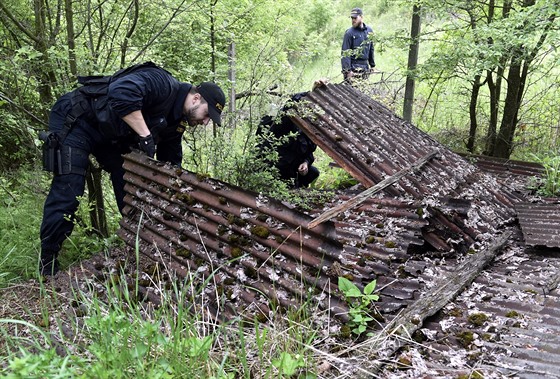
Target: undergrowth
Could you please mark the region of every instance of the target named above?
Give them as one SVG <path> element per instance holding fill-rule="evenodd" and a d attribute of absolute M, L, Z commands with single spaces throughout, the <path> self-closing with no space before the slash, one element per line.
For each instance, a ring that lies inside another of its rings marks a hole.
<path fill-rule="evenodd" d="M 0 373 L 5 378 L 197 378 L 229 379 L 238 378 L 315 378 L 316 352 L 310 348 L 316 341 L 315 329 L 310 325 L 307 310 L 312 311 L 308 305 L 285 316 L 275 316 L 274 323 L 266 324 L 237 319 L 218 324 L 208 317 L 204 304 L 196 300 L 204 288 L 194 288 L 193 281 L 187 279 L 175 281 L 172 289 L 159 289 L 160 306 L 138 301 L 139 295 L 132 286 L 119 285 L 131 277 L 123 274 L 100 288 L 96 285 L 75 292 L 72 299 L 59 299 L 55 289 L 44 283 L 45 307 L 49 310 L 40 327 L 17 320 L 1 320 Z M 64 304 L 70 304 L 78 318 L 68 319 Z M 5 326 L 17 327 L 18 332 L 13 334 L 5 333 Z"/>
<path fill-rule="evenodd" d="M 43 206 L 51 180 L 51 175 L 36 168 L 30 167 L 24 167 L 10 173 L 4 173 L 0 178 L 0 258 L 0 288 L 8 285 L 14 281 L 36 277 L 40 250 L 40 244 L 39 231 L 42 219 Z M 114 234 L 120 217 L 114 205 L 114 199 L 107 175 L 104 175 L 104 191 L 106 195 L 108 221 L 110 232 L 110 238 L 100 238 L 92 229 L 89 219 L 89 206 L 86 197 L 82 198 L 78 209 L 74 231 L 64 244 L 60 256 L 62 267 L 66 268 L 73 263 L 98 252 L 105 251 L 118 243 Z"/>
<path fill-rule="evenodd" d="M 532 186 L 540 196 L 551 197 L 560 196 L 560 158 L 557 154 L 549 153 L 540 157 L 531 153 L 531 157 L 537 162 L 543 165 L 544 172 L 541 178 L 537 178 L 533 181 Z"/>

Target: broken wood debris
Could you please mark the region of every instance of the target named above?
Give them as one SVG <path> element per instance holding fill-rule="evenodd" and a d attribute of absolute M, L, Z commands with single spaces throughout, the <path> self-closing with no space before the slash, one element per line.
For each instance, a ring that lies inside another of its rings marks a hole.
<path fill-rule="evenodd" d="M 312 229 L 321 223 L 327 221 L 343 212 L 347 211 L 361 204 L 374 194 L 395 183 L 404 176 L 419 169 L 427 162 L 439 153 L 435 151 L 426 155 L 408 167 L 401 170 L 397 173 L 386 178 L 374 186 L 367 189 L 360 194 L 345 202 L 325 212 L 314 219 L 308 224 L 308 228 Z"/>

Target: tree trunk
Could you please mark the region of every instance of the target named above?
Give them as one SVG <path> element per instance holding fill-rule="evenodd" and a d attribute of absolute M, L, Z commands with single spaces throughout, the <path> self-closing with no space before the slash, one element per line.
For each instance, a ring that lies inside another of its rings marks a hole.
<path fill-rule="evenodd" d="M 499 114 L 499 106 L 501 97 L 502 83 L 502 79 L 504 76 L 505 68 L 508 57 L 509 56 L 505 55 L 500 59 L 500 63 L 496 68 L 487 71 L 487 81 L 489 90 L 490 102 L 490 116 L 484 154 L 492 156 L 496 145 Z M 491 0 L 489 3 L 488 12 L 488 25 L 493 21 L 496 8 L 495 1 Z M 502 12 L 502 17 L 507 18 L 511 9 L 511 0 L 505 0 Z M 494 82 L 494 70 L 496 70 L 496 79 Z M 489 45 L 491 48 L 493 41 L 489 40 Z"/>
<path fill-rule="evenodd" d="M 139 0 L 133 0 L 132 4 L 134 12 L 132 16 L 130 21 L 131 23 L 129 28 L 123 41 L 121 48 L 121 60 L 120 65 L 122 69 L 127 65 L 126 60 L 127 53 L 128 49 L 128 42 L 134 33 L 138 21 L 139 15 Z"/>
<path fill-rule="evenodd" d="M 521 73 L 521 52 L 519 48 L 512 57 L 507 80 L 508 83 L 502 119 L 496 141 L 495 147 L 491 155 L 496 157 L 505 158 L 509 158 L 512 150 L 513 137 L 515 133 L 517 116 L 519 107 L 520 91 L 522 86 Z"/>
<path fill-rule="evenodd" d="M 404 119 L 410 122 L 412 121 L 412 114 L 414 98 L 415 82 L 415 72 L 418 59 L 419 44 L 419 40 L 421 21 L 420 13 L 421 9 L 420 5 L 414 4 L 413 11 L 411 29 L 411 42 L 409 48 L 406 83 L 404 99 L 403 114 Z"/>
<path fill-rule="evenodd" d="M 211 0 L 210 15 L 210 32 L 211 54 L 211 71 L 214 77 L 211 79 L 215 80 L 216 70 L 216 36 L 215 25 L 214 8 L 219 0 Z M 212 122 L 213 128 L 213 134 L 214 138 L 217 138 L 217 126 Z"/>
<path fill-rule="evenodd" d="M 73 11 L 72 4 L 73 0 L 65 0 L 65 8 L 66 24 L 67 38 L 68 50 L 69 66 L 71 74 L 75 79 L 77 76 L 77 66 L 75 50 L 75 36 L 73 18 Z"/>
<path fill-rule="evenodd" d="M 235 41 L 232 39 L 229 45 L 228 52 L 228 64 L 229 68 L 228 73 L 228 78 L 230 83 L 230 87 L 228 105 L 228 110 L 231 115 L 235 114 L 236 110 L 236 92 L 235 88 L 236 78 L 236 66 L 235 68 L 236 58 Z M 235 121 L 235 117 L 232 117 L 231 119 L 233 123 L 230 127 L 235 128 L 236 126 Z"/>
<path fill-rule="evenodd" d="M 477 122 L 477 105 L 480 88 L 483 85 L 480 83 L 481 75 L 477 74 L 474 79 L 472 86 L 471 98 L 469 108 L 470 120 L 470 124 L 469 135 L 467 143 L 467 150 L 469 153 L 473 153 L 476 139 L 476 134 L 478 125 Z"/>
<path fill-rule="evenodd" d="M 35 28 L 35 33 L 34 40 L 36 50 L 41 53 L 40 61 L 42 62 L 37 69 L 39 81 L 38 86 L 38 91 L 40 98 L 41 104 L 51 104 L 53 101 L 51 87 L 56 81 L 56 76 L 50 69 L 47 38 L 48 40 L 48 34 L 45 26 L 46 14 L 45 12 L 46 6 L 43 0 L 34 0 Z M 48 116 L 45 112 L 44 117 L 47 118 Z"/>

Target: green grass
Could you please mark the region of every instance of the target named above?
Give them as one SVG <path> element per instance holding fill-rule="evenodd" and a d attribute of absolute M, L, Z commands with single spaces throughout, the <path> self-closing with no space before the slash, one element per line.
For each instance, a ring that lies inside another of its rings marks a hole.
<path fill-rule="evenodd" d="M 15 173 L 4 175 L 0 178 L 0 257 L 0 288 L 5 286 L 16 279 L 33 277 L 39 253 L 39 228 L 41 221 L 42 209 L 44 198 L 45 179 L 41 174 L 29 169 L 23 169 Z"/>
<path fill-rule="evenodd" d="M 0 178 L 0 258 L 0 287 L 4 287 L 15 281 L 36 277 L 40 250 L 39 230 L 41 225 L 43 206 L 48 190 L 51 178 L 50 174 L 34 168 L 23 167 L 15 172 L 3 174 Z M 97 237 L 92 231 L 89 221 L 87 201 L 81 201 L 77 214 L 80 221 L 75 227 L 73 233 L 64 244 L 60 256 L 61 264 L 64 268 L 79 260 L 101 251 L 105 251 L 116 242 L 115 236 L 105 239 Z M 112 190 L 105 175 L 104 189 L 108 203 L 108 219 L 111 236 L 116 229 L 119 216 L 113 201 Z"/>
<path fill-rule="evenodd" d="M 251 378 L 255 376 L 265 378 L 288 378 L 296 374 L 303 378 L 315 378 L 316 352 L 310 348 L 316 341 L 315 329 L 309 325 L 306 312 L 307 306 L 286 316 L 275 316 L 273 325 L 264 325 L 235 319 L 219 325 L 207 317 L 205 312 L 194 312 L 189 304 L 195 304 L 195 297 L 202 289 L 193 289 L 190 281 L 175 281 L 172 290 L 160 289 L 161 306 L 155 308 L 137 301 L 138 295 L 119 284 L 131 278 L 122 276 L 101 289 L 97 286 L 74 293 L 72 299 L 57 299 L 56 291 L 51 291 L 47 282 L 44 287 L 45 299 L 45 309 L 51 309 L 50 314 L 46 314 L 40 326 L 17 320 L 0 320 L 2 327 L 0 349 L 0 375 L 5 378 L 147 378 Z M 63 316 L 63 304 L 69 304 L 80 311 L 80 316 L 73 320 Z M 5 333 L 5 326 L 17 326 L 19 331 L 16 335 Z M 204 305 L 199 303 L 196 309 L 204 309 Z M 53 339 L 48 332 L 54 333 Z"/>
<path fill-rule="evenodd" d="M 322 355 L 316 345 L 316 327 L 310 325 L 309 316 L 315 312 L 311 304 L 305 304 L 299 309 L 280 315 L 270 315 L 270 322 L 264 324 L 237 319 L 225 324 L 217 324 L 205 317 L 206 312 L 195 311 L 185 304 L 193 304 L 192 293 L 202 289 L 187 291 L 191 283 L 176 283 L 171 291 L 162 290 L 162 306 L 152 310 L 136 300 L 135 286 L 120 288 L 118 283 L 124 283 L 127 278 L 121 277 L 108 284 L 102 289 L 85 288 L 73 294 L 72 298 L 58 297 L 57 290 L 45 283 L 37 310 L 25 310 L 27 318 L 0 320 L 0 377 L 15 378 L 250 378 L 256 375 L 263 378 L 316 377 L 317 354 Z M 39 230 L 42 214 L 42 208 L 50 183 L 50 175 L 30 168 L 23 168 L 17 172 L 3 176 L 0 183 L 0 223 L 1 231 L 0 286 L 18 285 L 24 280 L 37 277 L 36 269 L 39 252 Z M 88 203 L 82 200 L 78 215 L 80 221 L 64 247 L 61 255 L 63 268 L 95 253 L 108 250 L 116 242 L 111 239 L 101 239 L 92 233 L 88 221 Z M 293 199 L 319 199 L 325 192 L 321 190 L 315 197 L 296 192 L 285 193 Z M 64 315 L 66 308 L 81 315 L 73 320 Z M 105 182 L 105 200 L 112 198 L 110 186 Z M 117 215 L 113 214 L 109 221 L 112 229 L 116 228 Z M 318 158 L 326 165 L 328 157 Z M 73 337 L 68 337 L 68 330 L 72 331 Z M 337 179 L 330 184 L 340 184 Z"/>

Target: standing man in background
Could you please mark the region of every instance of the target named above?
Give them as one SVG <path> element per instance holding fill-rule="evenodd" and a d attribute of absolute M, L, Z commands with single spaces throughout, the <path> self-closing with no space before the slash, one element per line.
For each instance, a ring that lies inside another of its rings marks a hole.
<path fill-rule="evenodd" d="M 345 31 L 342 47 L 342 56 L 341 60 L 342 68 L 342 72 L 346 81 L 348 81 L 353 77 L 359 77 L 365 79 L 368 77 L 369 71 L 375 67 L 374 54 L 374 47 L 372 42 L 368 39 L 368 35 L 373 32 L 371 27 L 367 26 L 363 21 L 363 11 L 359 8 L 353 8 L 350 15 L 352 22 L 352 27 Z"/>

